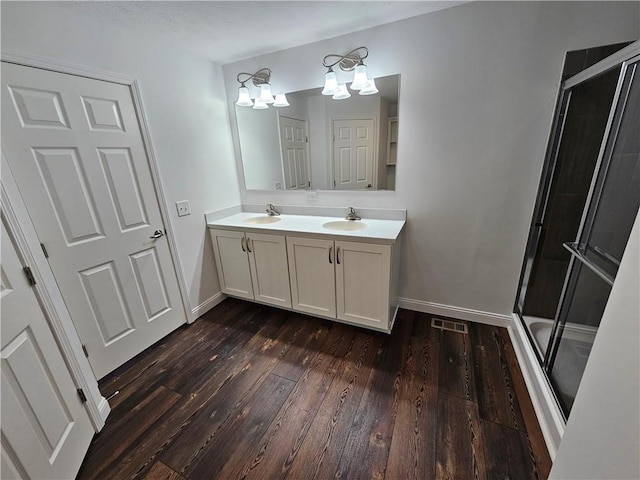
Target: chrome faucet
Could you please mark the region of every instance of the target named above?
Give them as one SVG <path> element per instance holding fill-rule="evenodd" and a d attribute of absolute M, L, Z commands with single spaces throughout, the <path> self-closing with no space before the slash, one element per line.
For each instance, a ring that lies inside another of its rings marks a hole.
<path fill-rule="evenodd" d="M 280 214 L 280 212 L 278 212 L 273 204 L 268 204 L 267 207 L 266 212 L 268 216 L 279 216 Z"/>
<path fill-rule="evenodd" d="M 349 207 L 349 211 L 345 219 L 351 221 L 361 220 L 361 217 L 357 215 L 357 214 L 354 208 L 353 207 Z"/>

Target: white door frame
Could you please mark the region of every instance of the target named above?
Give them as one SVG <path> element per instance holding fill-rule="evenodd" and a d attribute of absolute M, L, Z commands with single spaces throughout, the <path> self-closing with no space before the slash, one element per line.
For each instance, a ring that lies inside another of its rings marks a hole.
<path fill-rule="evenodd" d="M 11 174 L 3 153 L 2 158 L 2 208 L 10 212 L 20 212 L 12 215 L 14 233 L 19 240 L 36 279 L 42 287 L 39 291 L 53 324 L 52 329 L 77 385 L 88 393 L 87 410 L 97 432 L 101 429 L 110 410 L 107 402 L 98 390 L 97 380 L 83 352 L 81 343 L 58 288 L 52 272 L 41 250 L 38 238 L 22 200 L 16 183 Z M 166 236 L 181 297 L 183 310 L 188 323 L 192 323 L 195 319 L 190 306 L 182 267 L 177 252 L 177 245 L 161 178 L 152 144 L 150 132 L 144 111 L 140 86 L 136 78 L 114 73 L 71 64 L 54 59 L 2 49 L 0 53 L 0 60 L 10 63 L 124 85 L 129 87 L 140 128 L 143 144 L 146 151 L 152 180 L 162 220 L 167 231 Z"/>
<path fill-rule="evenodd" d="M 378 154 L 379 136 L 378 115 L 373 115 L 370 117 L 359 115 L 361 116 L 347 116 L 331 117 L 329 120 L 330 129 L 329 134 L 330 143 L 331 147 L 330 152 L 330 180 L 329 185 L 331 190 L 336 190 L 334 185 L 335 177 L 334 132 L 334 122 L 342 120 L 373 120 L 373 128 L 375 136 L 373 144 L 373 169 L 372 190 L 377 190 L 378 182 L 378 177 L 377 173 L 378 165 Z"/>

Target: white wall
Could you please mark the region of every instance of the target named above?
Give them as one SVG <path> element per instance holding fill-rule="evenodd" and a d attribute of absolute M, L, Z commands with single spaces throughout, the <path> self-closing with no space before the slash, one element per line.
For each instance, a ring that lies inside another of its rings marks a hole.
<path fill-rule="evenodd" d="M 265 65 L 272 69 L 276 90 L 295 91 L 321 86 L 325 71 L 320 62 L 327 53 L 343 53 L 363 44 L 369 48 L 368 71 L 375 77 L 401 73 L 399 116 L 400 128 L 395 192 L 320 192 L 317 199 L 307 200 L 304 192 L 251 192 L 241 187 L 242 202 L 253 204 L 265 203 L 302 205 L 311 202 L 319 205 L 394 208 L 407 208 L 408 218 L 402 273 L 401 297 L 501 314 L 511 313 L 529 226 L 566 51 L 639 38 L 639 2 L 472 2 L 454 8 L 223 66 L 227 89 L 233 88 L 238 71 L 254 71 Z"/>
<path fill-rule="evenodd" d="M 571 479 L 636 479 L 640 478 L 640 358 L 640 217 L 639 213 L 629 240 L 594 342 L 551 473 L 550 478 L 566 480 Z"/>
<path fill-rule="evenodd" d="M 274 108 L 254 110 L 250 107 L 236 107 L 236 114 L 238 125 L 240 149 L 247 165 L 245 181 L 253 189 L 274 189 L 276 184 L 280 184 L 281 188 L 285 188 L 281 155 L 282 156 L 278 121 L 278 111 Z"/>
<path fill-rule="evenodd" d="M 210 241 L 205 228 L 204 213 L 238 204 L 240 199 L 229 127 L 228 113 L 221 68 L 213 66 L 209 61 L 189 55 L 185 50 L 157 39 L 144 38 L 135 31 L 127 30 L 83 16 L 63 14 L 54 2 L 1 2 L 2 49 L 43 56 L 73 64 L 135 77 L 139 80 L 143 100 L 177 244 L 192 307 L 197 306 L 218 292 L 219 288 Z M 175 201 L 190 199 L 192 215 L 177 218 Z"/>
<path fill-rule="evenodd" d="M 315 189 L 326 190 L 331 189 L 330 169 L 326 160 L 332 156 L 328 148 L 326 123 L 324 120 L 326 117 L 326 103 L 324 95 L 308 97 L 309 126 L 310 150 L 310 160 L 312 188 Z"/>

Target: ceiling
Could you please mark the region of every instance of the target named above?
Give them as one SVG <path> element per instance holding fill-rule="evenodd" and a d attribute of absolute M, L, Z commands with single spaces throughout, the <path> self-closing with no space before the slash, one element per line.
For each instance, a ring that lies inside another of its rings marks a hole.
<path fill-rule="evenodd" d="M 462 4 L 464 1 L 74 1 L 58 3 L 60 9 L 70 9 L 77 13 L 138 30 L 142 34 L 166 39 L 220 64 L 224 64 L 349 33 Z"/>

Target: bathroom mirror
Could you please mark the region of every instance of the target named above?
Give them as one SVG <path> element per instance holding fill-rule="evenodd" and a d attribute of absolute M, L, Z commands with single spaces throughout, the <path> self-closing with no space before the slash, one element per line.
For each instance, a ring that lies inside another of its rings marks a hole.
<path fill-rule="evenodd" d="M 321 95 L 322 88 L 286 93 L 289 106 L 259 110 L 235 105 L 239 142 L 247 190 L 395 190 L 398 128 L 397 112 L 399 96 L 399 74 L 375 79 L 379 93 L 372 95 L 360 95 L 355 91 L 350 91 L 351 97 L 340 100 Z"/>

